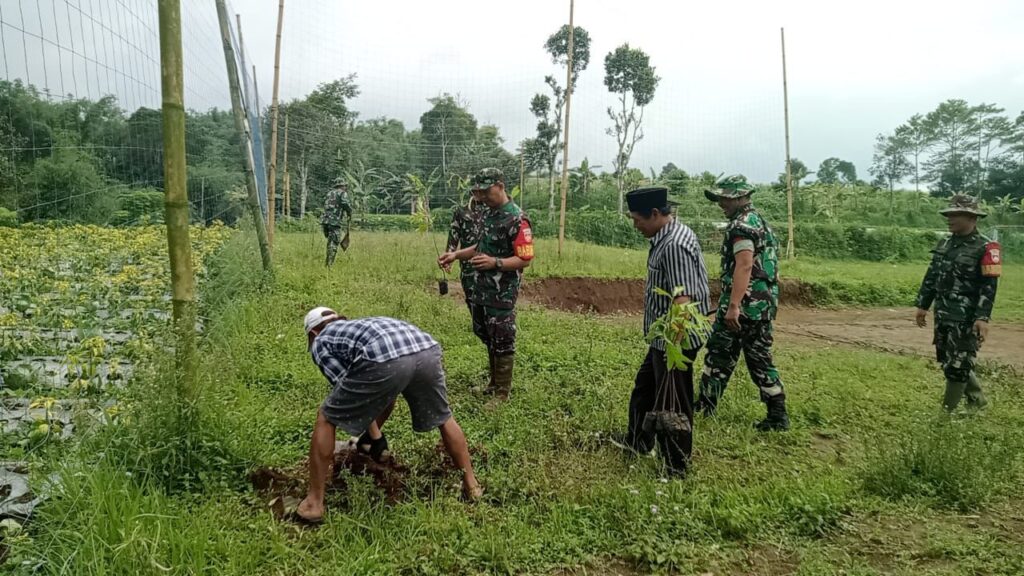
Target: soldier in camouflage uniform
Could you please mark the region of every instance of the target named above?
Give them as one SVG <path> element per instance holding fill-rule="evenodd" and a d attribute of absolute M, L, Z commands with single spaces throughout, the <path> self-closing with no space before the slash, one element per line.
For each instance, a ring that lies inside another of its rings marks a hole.
<path fill-rule="evenodd" d="M 439 265 L 446 266 L 457 260 L 468 261 L 475 271 L 473 293 L 469 300 L 474 332 L 487 346 L 490 360 L 490 383 L 486 391 L 500 400 L 508 400 L 510 393 L 514 366 L 516 331 L 516 305 L 523 269 L 527 268 L 534 256 L 534 250 L 531 227 L 526 215 L 509 197 L 506 191 L 503 172 L 496 168 L 487 168 L 479 172 L 473 179 L 473 195 L 485 208 L 478 242 L 473 246 L 455 251 L 449 251 L 439 257 Z"/>
<path fill-rule="evenodd" d="M 916 299 L 916 323 L 925 328 L 927 312 L 934 303 L 934 342 L 938 358 L 947 381 L 942 405 L 949 411 L 954 410 L 964 395 L 970 408 L 981 408 L 987 404 L 974 371 L 977 353 L 987 334 L 1001 269 L 1002 260 L 1000 246 L 977 231 L 977 220 L 986 216 L 972 196 L 956 195 L 951 198 L 950 206 L 939 213 L 947 217 L 951 235 L 938 243 Z"/>
<path fill-rule="evenodd" d="M 481 204 L 472 199 L 467 206 L 458 206 L 454 209 L 447 242 L 446 252 L 455 252 L 462 248 L 473 246 L 478 242 L 481 232 L 483 217 L 483 211 Z M 472 266 L 460 262 L 460 280 L 467 306 L 471 302 L 476 273 Z M 450 272 L 450 265 L 444 269 Z"/>
<path fill-rule="evenodd" d="M 759 431 L 784 430 L 790 428 L 783 385 L 772 359 L 773 323 L 777 312 L 779 292 L 778 269 L 778 243 L 772 229 L 749 201 L 755 189 L 741 174 L 718 178 L 714 189 L 705 191 L 705 197 L 718 204 L 730 219 L 721 249 L 721 278 L 722 290 L 711 337 L 708 342 L 697 406 L 708 416 L 713 414 L 735 368 L 741 351 L 745 355 L 748 370 L 767 408 L 767 418 L 755 425 Z"/>
<path fill-rule="evenodd" d="M 339 177 L 334 180 L 332 189 L 328 193 L 325 201 L 323 214 L 321 220 L 323 233 L 327 241 L 327 248 L 325 264 L 329 267 L 333 265 L 338 248 L 342 240 L 342 224 L 346 214 L 351 224 L 352 210 L 348 195 L 347 183 L 344 179 Z"/>

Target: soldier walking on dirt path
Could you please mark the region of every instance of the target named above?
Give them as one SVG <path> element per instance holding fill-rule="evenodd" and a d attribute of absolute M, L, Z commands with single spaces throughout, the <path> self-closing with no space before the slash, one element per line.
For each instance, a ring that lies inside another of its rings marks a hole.
<path fill-rule="evenodd" d="M 407 401 L 415 433 L 439 429 L 446 452 L 463 472 L 463 497 L 475 502 L 483 493 L 475 477 L 465 437 L 449 407 L 440 345 L 428 334 L 406 322 L 384 317 L 349 320 L 324 307 L 317 307 L 306 314 L 304 326 L 312 359 L 333 387 L 319 409 L 312 437 L 309 458 L 309 491 L 298 507 L 297 515 L 307 522 L 320 522 L 323 516 L 325 488 L 334 452 L 336 427 L 358 437 L 355 449 L 379 462 L 389 459 L 388 444 L 381 430 L 391 413 L 400 393 Z"/>
<path fill-rule="evenodd" d="M 527 216 L 507 195 L 504 174 L 498 168 L 485 168 L 473 178 L 473 198 L 485 206 L 479 240 L 475 245 L 444 253 L 437 260 L 441 267 L 450 266 L 455 260 L 468 261 L 475 271 L 475 281 L 469 301 L 474 332 L 487 347 L 490 366 L 490 382 L 485 392 L 493 394 L 496 400 L 508 400 L 511 390 L 516 348 L 516 304 L 523 271 L 535 257 L 532 232 Z"/>
<path fill-rule="evenodd" d="M 445 252 L 456 252 L 461 248 L 465 248 L 476 245 L 480 238 L 483 220 L 484 210 L 481 204 L 472 198 L 466 206 L 459 205 L 454 209 Z M 476 280 L 476 272 L 472 265 L 460 262 L 460 281 L 467 305 L 472 310 L 471 302 Z M 450 271 L 451 264 L 443 266 L 446 272 Z"/>
<path fill-rule="evenodd" d="M 759 389 L 762 402 L 766 403 L 767 417 L 754 426 L 760 431 L 787 430 L 790 425 L 785 403 L 785 391 L 772 357 L 773 323 L 777 313 L 779 292 L 778 267 L 778 242 L 768 223 L 751 204 L 750 196 L 755 190 L 742 174 L 719 177 L 712 190 L 705 190 L 705 195 L 711 202 L 716 202 L 730 220 L 721 249 L 721 275 L 722 291 L 705 358 L 697 407 L 708 417 L 714 414 L 742 352 L 752 379 Z"/>
<path fill-rule="evenodd" d="M 977 353 L 986 338 L 997 289 L 1002 260 L 1000 245 L 977 231 L 977 219 L 987 217 L 973 197 L 966 195 L 953 195 L 949 207 L 939 211 L 947 220 L 951 235 L 938 242 L 916 300 L 916 322 L 919 327 L 926 327 L 928 310 L 934 305 L 934 341 L 938 361 L 942 366 L 946 382 L 943 404 L 946 410 L 953 411 L 965 395 L 969 408 L 983 408 L 987 402 L 974 371 Z"/>
<path fill-rule="evenodd" d="M 321 218 L 322 229 L 327 242 L 325 265 L 329 267 L 333 265 L 338 249 L 342 244 L 342 225 L 346 215 L 351 226 L 352 210 L 348 194 L 348 185 L 344 178 L 339 177 L 334 180 L 332 188 L 326 196 L 323 214 Z"/>
<path fill-rule="evenodd" d="M 668 312 L 673 303 L 696 303 L 702 315 L 710 312 L 708 279 L 699 241 L 694 232 L 672 215 L 674 205 L 668 199 L 668 189 L 663 187 L 633 189 L 626 197 L 634 227 L 650 241 L 644 304 L 644 335 L 648 335 L 653 323 Z M 666 343 L 659 338 L 653 341 L 635 378 L 635 385 L 630 397 L 628 427 L 625 435 L 613 437 L 612 443 L 633 453 L 646 454 L 652 452 L 656 441 L 671 476 L 684 477 L 692 454 L 693 390 L 693 366 L 688 364 L 685 370 L 674 370 L 667 375 Z M 646 415 L 660 408 L 684 414 L 689 430 L 673 438 L 644 427 Z M 690 348 L 682 351 L 691 364 L 703 342 L 691 335 Z M 678 286 L 686 290 L 673 301 L 671 297 L 658 295 L 657 288 L 671 295 Z M 657 407 L 661 396 L 677 399 L 674 406 Z M 659 390 L 664 385 L 673 387 L 672 392 Z"/>

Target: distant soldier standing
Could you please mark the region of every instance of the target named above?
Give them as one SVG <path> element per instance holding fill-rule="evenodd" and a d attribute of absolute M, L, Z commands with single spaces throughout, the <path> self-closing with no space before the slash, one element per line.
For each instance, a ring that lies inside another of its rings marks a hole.
<path fill-rule="evenodd" d="M 483 217 L 483 210 L 480 203 L 471 198 L 467 206 L 458 206 L 454 209 L 447 242 L 446 252 L 456 252 L 461 248 L 465 248 L 476 245 L 480 237 Z M 466 303 L 470 306 L 476 272 L 472 266 L 460 262 L 460 280 Z M 450 264 L 444 267 L 446 271 L 450 270 Z"/>
<path fill-rule="evenodd" d="M 720 207 L 730 219 L 721 249 L 721 277 L 722 291 L 711 337 L 708 342 L 697 406 L 708 416 L 713 414 L 735 369 L 741 350 L 745 356 L 748 370 L 767 408 L 767 417 L 755 426 L 759 431 L 786 430 L 790 424 L 786 408 L 784 387 L 772 359 L 773 323 L 777 313 L 779 292 L 778 269 L 778 242 L 771 228 L 751 203 L 750 196 L 756 189 L 741 175 L 719 177 L 713 190 L 705 190 L 705 196 Z"/>
<path fill-rule="evenodd" d="M 329 267 L 333 265 L 338 248 L 342 241 L 342 224 L 346 214 L 351 224 L 352 210 L 348 194 L 348 187 L 345 179 L 339 177 L 334 180 L 332 189 L 328 193 L 325 201 L 323 214 L 321 218 L 322 229 L 327 242 L 326 260 L 325 264 Z"/>
<path fill-rule="evenodd" d="M 949 207 L 939 212 L 947 218 L 951 235 L 938 243 L 916 299 L 916 323 L 925 328 L 927 313 L 934 303 L 934 345 L 946 379 L 943 407 L 952 412 L 965 394 L 968 407 L 983 408 L 987 402 L 974 371 L 977 353 L 986 338 L 997 289 L 998 278 L 1001 274 L 1001 252 L 999 244 L 978 233 L 977 220 L 988 215 L 979 209 L 976 199 L 967 195 L 953 195 Z"/>
<path fill-rule="evenodd" d="M 475 272 L 475 280 L 469 300 L 474 332 L 487 346 L 490 360 L 490 383 L 486 391 L 500 400 L 508 400 L 510 393 L 514 367 L 516 332 L 516 305 L 523 269 L 529 266 L 534 254 L 532 231 L 526 215 L 509 197 L 506 191 L 503 172 L 496 168 L 488 168 L 480 171 L 473 179 L 473 197 L 485 207 L 479 241 L 473 246 L 447 252 L 439 257 L 439 266 L 448 266 L 456 260 L 469 262 Z"/>

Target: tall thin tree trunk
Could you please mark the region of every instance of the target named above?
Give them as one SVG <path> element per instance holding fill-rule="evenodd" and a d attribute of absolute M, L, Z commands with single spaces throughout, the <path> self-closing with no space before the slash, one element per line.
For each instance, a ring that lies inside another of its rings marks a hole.
<path fill-rule="evenodd" d="M 549 221 L 554 221 L 555 197 L 555 190 L 554 186 L 555 180 L 555 174 L 554 163 L 552 163 L 549 172 L 549 198 L 548 217 Z"/>

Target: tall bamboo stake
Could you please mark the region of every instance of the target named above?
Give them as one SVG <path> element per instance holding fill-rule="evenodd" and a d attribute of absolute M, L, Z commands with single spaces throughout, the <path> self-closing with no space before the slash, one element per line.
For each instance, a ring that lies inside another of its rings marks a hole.
<path fill-rule="evenodd" d="M 279 107 L 278 103 L 279 95 L 280 59 L 284 8 L 284 0 L 279 0 L 279 7 L 276 37 L 274 75 L 272 95 L 272 118 L 271 139 L 268 200 L 269 208 L 268 240 L 272 248 L 275 229 L 276 194 L 277 141 L 279 114 Z"/>
<path fill-rule="evenodd" d="M 289 115 L 286 110 L 285 119 L 284 150 L 283 153 L 283 186 L 284 190 L 283 207 L 283 213 L 284 217 L 290 219 L 291 215 L 290 208 L 290 181 L 288 167 L 288 141 L 289 119 Z"/>
<path fill-rule="evenodd" d="M 187 403 L 195 400 L 195 328 L 196 314 L 191 245 L 189 234 L 189 204 L 188 200 L 185 143 L 185 112 L 183 90 L 183 67 L 180 10 L 180 0 L 158 0 L 161 71 L 163 151 L 165 202 L 165 213 L 171 274 L 172 319 L 175 338 L 176 382 L 181 399 Z"/>
<path fill-rule="evenodd" d="M 524 156 L 521 150 L 520 153 L 520 204 L 525 211 L 525 193 Z"/>
<path fill-rule="evenodd" d="M 258 195 L 254 170 L 254 153 L 252 147 L 252 137 L 242 104 L 238 68 L 231 40 L 228 16 L 225 0 L 215 0 L 225 56 L 235 127 L 239 137 L 241 151 L 243 156 L 250 212 L 253 219 L 260 249 L 263 268 L 266 273 L 272 273 L 272 261 L 265 223 Z"/>
<path fill-rule="evenodd" d="M 561 202 L 559 224 L 558 255 L 561 257 L 565 231 L 566 203 L 568 187 L 569 160 L 569 135 L 571 98 L 573 90 L 573 67 L 574 45 L 574 0 L 570 0 L 570 8 L 567 65 L 567 82 L 564 124 L 562 172 L 561 183 Z"/>
<path fill-rule="evenodd" d="M 793 192 L 790 150 L 789 115 L 788 110 L 788 89 L 786 67 L 785 44 L 784 28 L 780 28 L 782 48 L 783 79 L 784 95 L 784 112 L 786 155 L 787 207 L 788 217 L 788 233 L 786 253 L 788 259 L 792 259 L 795 254 L 794 243 L 795 230 L 793 208 Z"/>

